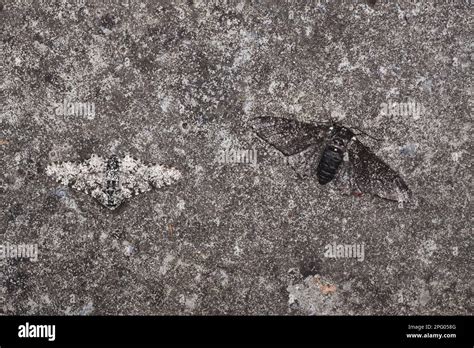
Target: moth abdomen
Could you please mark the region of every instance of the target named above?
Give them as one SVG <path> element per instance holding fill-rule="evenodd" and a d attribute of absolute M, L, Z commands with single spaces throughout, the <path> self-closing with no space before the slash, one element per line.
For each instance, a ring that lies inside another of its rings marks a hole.
<path fill-rule="evenodd" d="M 344 154 L 343 150 L 337 147 L 329 145 L 325 149 L 322 155 L 318 165 L 317 172 L 318 182 L 323 185 L 328 183 L 334 179 L 336 175 L 340 165 L 342 163 Z"/>

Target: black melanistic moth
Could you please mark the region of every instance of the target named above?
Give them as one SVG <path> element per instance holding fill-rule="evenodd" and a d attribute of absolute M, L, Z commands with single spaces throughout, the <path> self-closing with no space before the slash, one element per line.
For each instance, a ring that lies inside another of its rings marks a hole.
<path fill-rule="evenodd" d="M 399 175 L 355 137 L 355 132 L 349 128 L 336 124 L 311 124 L 283 118 L 271 117 L 260 117 L 252 120 L 252 125 L 257 135 L 281 152 L 286 156 L 291 156 L 290 164 L 301 178 L 316 177 L 320 184 L 324 185 L 333 181 L 339 189 L 357 195 L 368 193 L 389 200 L 403 202 L 410 201 L 411 193 L 407 185 Z"/>

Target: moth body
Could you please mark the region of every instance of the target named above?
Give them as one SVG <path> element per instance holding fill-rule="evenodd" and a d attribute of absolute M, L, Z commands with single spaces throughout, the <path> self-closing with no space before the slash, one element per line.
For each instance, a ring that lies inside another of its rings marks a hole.
<path fill-rule="evenodd" d="M 113 155 L 107 161 L 105 176 L 105 185 L 104 192 L 106 196 L 106 205 L 109 209 L 113 209 L 117 207 L 121 203 L 120 194 L 120 184 L 119 177 L 120 164 L 119 160 L 117 156 Z"/>
<path fill-rule="evenodd" d="M 354 135 L 352 131 L 345 127 L 337 126 L 333 126 L 331 129 L 331 134 L 329 140 L 322 153 L 316 172 L 319 184 L 324 185 L 332 181 L 336 176 L 343 160 L 349 144 Z"/>

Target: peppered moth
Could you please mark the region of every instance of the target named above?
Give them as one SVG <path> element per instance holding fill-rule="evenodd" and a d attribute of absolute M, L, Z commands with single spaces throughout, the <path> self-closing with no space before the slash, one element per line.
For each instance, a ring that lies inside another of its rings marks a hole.
<path fill-rule="evenodd" d="M 411 192 L 402 178 L 381 159 L 355 137 L 356 133 L 349 128 L 336 124 L 324 124 L 314 125 L 284 118 L 266 117 L 260 117 L 252 120 L 252 126 L 259 137 L 270 144 L 289 158 L 289 162 L 300 178 L 316 177 L 319 183 L 324 185 L 334 180 L 337 187 L 345 192 L 359 195 L 366 193 L 393 201 L 406 202 L 410 200 Z"/>
<path fill-rule="evenodd" d="M 47 166 L 46 173 L 54 178 L 63 185 L 67 185 L 76 190 L 86 193 L 94 198 L 106 207 L 112 210 L 115 209 L 126 200 L 136 195 L 150 190 L 154 187 L 159 188 L 164 186 L 168 186 L 180 179 L 181 173 L 176 169 L 154 164 L 155 165 L 146 165 L 141 161 L 128 155 L 121 158 L 116 155 L 113 155 L 107 159 L 101 157 L 93 154 L 90 158 L 82 162 L 69 162 L 53 163 Z"/>

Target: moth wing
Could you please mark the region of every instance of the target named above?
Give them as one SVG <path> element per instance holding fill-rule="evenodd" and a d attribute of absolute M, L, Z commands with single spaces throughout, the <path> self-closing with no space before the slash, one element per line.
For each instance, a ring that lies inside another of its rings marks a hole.
<path fill-rule="evenodd" d="M 170 185 L 176 181 L 181 177 L 181 173 L 175 169 L 156 164 L 152 165 L 147 165 L 139 160 L 127 155 L 122 159 L 121 178 L 121 186 L 123 194 L 126 198 L 128 198 L 134 195 L 151 190 L 153 186 L 157 188 Z"/>
<path fill-rule="evenodd" d="M 147 175 L 147 179 L 153 187 L 158 188 L 171 185 L 179 180 L 182 176 L 180 171 L 174 168 L 156 164 L 148 167 Z"/>
<path fill-rule="evenodd" d="M 151 190 L 151 187 L 147 178 L 147 173 L 148 169 L 147 165 L 140 160 L 132 157 L 128 155 L 126 155 L 121 162 L 120 174 L 121 192 L 125 198 L 129 198 L 138 194 Z"/>
<path fill-rule="evenodd" d="M 271 117 L 259 117 L 251 121 L 252 127 L 258 136 L 265 141 L 287 156 L 295 155 L 306 149 L 312 145 L 316 144 L 320 146 L 325 142 L 330 127 L 327 125 L 315 125 L 285 118 Z"/>
<path fill-rule="evenodd" d="M 349 161 L 348 156 L 345 156 L 343 161 L 339 169 L 336 177 L 333 182 L 335 186 L 345 194 L 349 195 L 352 194 L 359 194 L 361 193 L 356 184 L 355 184 L 353 172 L 354 172 L 353 164 Z"/>
<path fill-rule="evenodd" d="M 348 148 L 349 164 L 344 167 L 348 172 L 346 180 L 349 180 L 349 184 L 355 192 L 368 193 L 389 200 L 403 202 L 408 202 L 411 197 L 411 191 L 398 173 L 392 169 L 368 148 L 355 138 Z"/>
<path fill-rule="evenodd" d="M 288 157 L 288 163 L 294 171 L 295 171 L 299 178 L 304 179 L 316 175 L 317 163 L 318 165 L 321 150 L 319 144 L 313 144 L 308 147 L 302 151 L 298 153 Z"/>
<path fill-rule="evenodd" d="M 104 174 L 106 167 L 106 163 L 102 157 L 94 155 L 91 158 L 82 162 L 69 162 L 53 163 L 47 166 L 46 170 L 46 174 L 54 178 L 63 185 L 68 186 L 76 190 L 84 192 L 96 198 L 101 195 L 103 187 Z"/>

